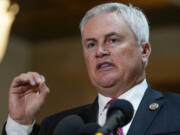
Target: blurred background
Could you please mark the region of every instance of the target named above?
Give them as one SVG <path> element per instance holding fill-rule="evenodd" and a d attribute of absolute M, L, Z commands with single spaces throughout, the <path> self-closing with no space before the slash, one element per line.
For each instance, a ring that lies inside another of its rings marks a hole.
<path fill-rule="evenodd" d="M 15 76 L 23 72 L 34 71 L 41 73 L 46 77 L 47 84 L 51 90 L 46 103 L 38 117 L 37 121 L 40 122 L 45 116 L 67 109 L 92 102 L 96 96 L 96 90 L 92 87 L 87 74 L 82 52 L 79 28 L 79 22 L 87 10 L 98 4 L 111 1 L 105 0 L 35 0 L 14 0 L 11 2 L 16 2 L 20 5 L 20 10 L 12 27 L 6 52 L 3 60 L 0 64 L 0 114 L 0 131 L 8 115 L 8 91 L 10 83 Z M 147 69 L 147 79 L 154 89 L 161 91 L 164 91 L 180 93 L 180 0 L 117 0 L 113 2 L 130 3 L 141 8 L 147 15 L 150 25 L 150 39 L 152 46 L 152 52 Z"/>

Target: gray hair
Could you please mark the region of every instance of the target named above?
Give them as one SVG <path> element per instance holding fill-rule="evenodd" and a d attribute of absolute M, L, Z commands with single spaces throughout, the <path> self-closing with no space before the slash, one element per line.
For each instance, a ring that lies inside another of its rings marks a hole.
<path fill-rule="evenodd" d="M 80 25 L 81 35 L 83 31 L 85 25 L 88 21 L 90 19 L 94 16 L 96 16 L 103 12 L 114 12 L 121 13 L 124 18 L 128 24 L 128 25 L 134 34 L 139 45 L 143 42 L 149 42 L 149 27 L 147 19 L 144 13 L 139 9 L 130 5 L 129 6 L 119 3 L 106 3 L 96 6 L 88 11 L 87 11 L 85 15 L 81 21 Z"/>

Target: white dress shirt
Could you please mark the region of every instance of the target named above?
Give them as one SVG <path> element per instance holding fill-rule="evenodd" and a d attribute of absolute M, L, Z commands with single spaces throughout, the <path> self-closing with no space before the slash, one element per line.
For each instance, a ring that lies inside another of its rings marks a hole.
<path fill-rule="evenodd" d="M 143 96 L 147 87 L 147 84 L 146 79 L 139 84 L 130 89 L 118 98 L 119 99 L 123 99 L 127 100 L 132 104 L 134 109 L 134 113 L 133 118 L 135 114 Z M 34 121 L 32 125 L 23 125 L 16 122 L 9 116 L 8 117 L 7 123 L 5 128 L 6 130 L 7 135 L 27 135 L 31 133 L 33 126 L 35 122 Z M 103 126 L 106 120 L 107 107 L 105 110 L 104 108 L 107 103 L 111 100 L 111 98 L 103 96 L 103 95 L 99 93 L 98 96 L 99 111 L 98 116 L 98 124 L 101 126 Z M 131 124 L 132 120 L 127 124 L 127 125 L 122 128 L 124 135 L 126 135 Z"/>
<path fill-rule="evenodd" d="M 15 121 L 9 116 L 8 117 L 8 121 L 7 119 L 6 127 L 5 127 L 7 135 L 28 135 L 32 132 L 33 126 L 35 122 L 35 120 L 32 125 L 24 125 L 20 124 Z"/>
<path fill-rule="evenodd" d="M 119 95 L 118 99 L 124 99 L 128 101 L 132 104 L 134 111 L 133 117 L 131 121 L 126 125 L 122 128 L 123 132 L 124 135 L 127 135 L 127 133 L 131 124 L 135 114 L 141 101 L 146 90 L 148 86 L 145 78 L 141 83 L 136 85 L 120 96 Z M 98 116 L 98 123 L 101 127 L 102 126 L 105 124 L 106 119 L 106 115 L 108 108 L 105 108 L 106 104 L 113 98 L 103 96 L 103 95 L 99 93 L 98 96 L 99 109 Z"/>

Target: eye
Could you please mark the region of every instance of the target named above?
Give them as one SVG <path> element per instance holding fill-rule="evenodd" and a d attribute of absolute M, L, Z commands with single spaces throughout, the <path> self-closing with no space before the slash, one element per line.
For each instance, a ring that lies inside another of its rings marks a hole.
<path fill-rule="evenodd" d="M 119 39 L 118 41 L 118 38 L 110 38 L 107 40 L 108 44 L 114 44 L 118 43 Z"/>
<path fill-rule="evenodd" d="M 87 46 L 87 48 L 92 48 L 97 44 L 93 43 L 88 43 Z"/>
<path fill-rule="evenodd" d="M 114 38 L 109 41 L 112 43 L 114 43 L 118 41 L 118 40 Z"/>

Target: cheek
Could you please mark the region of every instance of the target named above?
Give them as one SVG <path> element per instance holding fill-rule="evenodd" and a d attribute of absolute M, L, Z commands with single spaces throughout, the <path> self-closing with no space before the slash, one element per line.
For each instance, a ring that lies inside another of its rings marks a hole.
<path fill-rule="evenodd" d="M 134 66 L 139 63 L 136 63 L 139 61 L 140 63 L 140 56 L 139 52 L 137 48 L 129 47 L 123 47 L 125 48 L 121 48 L 120 51 L 116 52 L 117 56 L 116 55 L 116 60 L 119 61 L 120 65 L 119 63 L 120 67 L 122 64 L 126 69 L 129 65 Z"/>
<path fill-rule="evenodd" d="M 92 70 L 93 60 L 94 62 L 93 57 L 90 53 L 88 53 L 86 52 L 84 55 L 85 62 L 88 70 Z"/>

